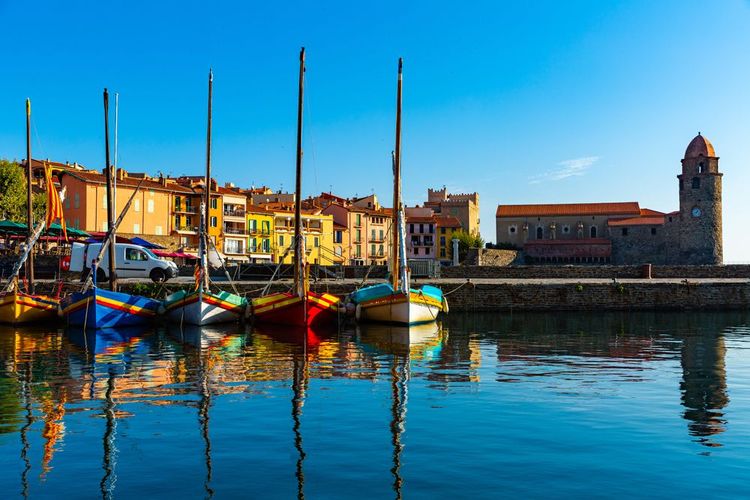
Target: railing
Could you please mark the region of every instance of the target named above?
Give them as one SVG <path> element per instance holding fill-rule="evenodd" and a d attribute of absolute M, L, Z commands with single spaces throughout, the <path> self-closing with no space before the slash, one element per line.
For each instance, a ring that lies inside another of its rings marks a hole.
<path fill-rule="evenodd" d="M 186 213 L 193 214 L 197 214 L 198 212 L 198 208 L 190 206 L 187 206 L 183 207 L 178 205 L 174 207 L 174 212 Z"/>
<path fill-rule="evenodd" d="M 225 217 L 244 217 L 246 213 L 245 210 L 241 209 L 237 209 L 235 210 L 224 210 L 224 213 L 223 211 Z"/>
<path fill-rule="evenodd" d="M 270 229 L 265 229 L 251 228 L 247 230 L 247 234 L 252 235 L 270 236 L 271 232 L 270 233 Z"/>
<path fill-rule="evenodd" d="M 247 234 L 247 233 L 248 232 L 243 229 L 235 228 L 230 228 L 226 227 L 224 228 L 224 232 L 225 234 L 236 235 L 241 235 L 243 236 Z"/>
<path fill-rule="evenodd" d="M 199 227 L 195 226 L 188 226 L 184 225 L 183 226 L 179 226 L 175 229 L 178 231 L 189 232 L 197 232 Z"/>

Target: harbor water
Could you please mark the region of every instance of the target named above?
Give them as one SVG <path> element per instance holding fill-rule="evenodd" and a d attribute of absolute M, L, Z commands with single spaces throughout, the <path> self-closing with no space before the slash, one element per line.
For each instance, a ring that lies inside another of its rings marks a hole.
<path fill-rule="evenodd" d="M 105 330 L 94 332 L 51 327 L 0 327 L 0 490 L 5 498 L 202 498 L 455 498 L 625 496 L 676 497 L 747 497 L 750 490 L 750 317 L 747 313 L 655 313 L 451 314 L 436 325 L 415 327 L 347 326 L 338 331 L 263 330 L 240 326 L 191 328 L 167 326 L 142 330 Z"/>

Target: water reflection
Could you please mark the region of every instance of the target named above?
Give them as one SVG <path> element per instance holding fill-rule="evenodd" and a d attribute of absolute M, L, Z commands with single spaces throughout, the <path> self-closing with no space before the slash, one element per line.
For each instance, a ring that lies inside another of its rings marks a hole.
<path fill-rule="evenodd" d="M 20 466 L 0 473 L 5 479 L 10 473 L 23 498 L 30 496 L 60 474 L 57 465 L 70 466 L 63 447 L 77 447 L 82 433 L 96 432 L 98 447 L 92 454 L 102 474 L 96 478 L 102 498 L 113 498 L 118 483 L 130 481 L 122 470 L 125 453 L 117 447 L 131 437 L 118 430 L 118 423 L 131 417 L 158 418 L 164 405 L 187 407 L 202 443 L 202 487 L 207 498 L 220 491 L 222 462 L 214 457 L 214 445 L 226 432 L 217 425 L 217 402 L 227 395 L 236 395 L 231 404 L 241 405 L 252 398 L 253 404 L 270 406 L 280 393 L 290 406 L 272 416 L 293 431 L 287 445 L 294 458 L 284 471 L 295 474 L 297 497 L 313 496 L 312 463 L 325 459 L 309 429 L 323 425 L 306 408 L 311 380 L 326 381 L 327 397 L 347 397 L 376 384 L 357 384 L 360 380 L 388 382 L 388 414 L 374 424 L 388 433 L 389 486 L 400 499 L 414 482 L 404 470 L 407 407 L 425 404 L 413 387 L 450 399 L 459 395 L 470 401 L 479 388 L 491 388 L 563 408 L 577 407 L 580 401 L 617 401 L 622 394 L 635 395 L 643 386 L 643 401 L 628 399 L 628 404 L 650 406 L 649 392 L 660 387 L 654 381 L 666 382 L 675 396 L 663 395 L 657 405 L 671 399 L 681 406 L 668 408 L 670 423 L 680 423 L 683 441 L 694 440 L 697 453 L 716 453 L 718 447 L 729 448 L 732 436 L 727 431 L 728 408 L 742 413 L 734 392 L 729 399 L 727 353 L 746 339 L 748 318 L 746 313 L 686 314 L 624 313 L 620 314 L 548 314 L 452 315 L 448 321 L 410 329 L 367 324 L 338 331 L 274 329 L 245 329 L 239 326 L 166 328 L 158 330 L 104 330 L 98 331 L 1 328 L 0 338 L 0 438 L 17 434 L 13 456 Z M 101 418 L 102 428 L 89 426 L 75 432 L 65 429 L 80 414 Z M 140 423 L 128 427 L 131 435 L 149 435 L 150 429 Z M 488 410 L 502 413 L 508 409 L 488 400 Z M 418 456 L 410 446 L 406 456 L 419 467 Z M 579 408 L 581 418 L 595 418 L 585 413 L 593 404 Z M 409 439 L 424 430 L 409 427 Z M 138 409 L 147 404 L 152 416 Z M 336 385 L 341 378 L 351 383 Z"/>
<path fill-rule="evenodd" d="M 406 419 L 408 399 L 408 384 L 410 376 L 410 364 L 412 359 L 438 358 L 446 337 L 441 322 L 423 324 L 409 327 L 371 324 L 358 325 L 356 329 L 357 341 L 365 346 L 371 346 L 382 353 L 390 355 L 391 399 L 391 419 L 390 424 L 393 464 L 391 471 L 393 478 L 393 488 L 397 499 L 401 500 L 404 482 L 401 472 L 402 455 L 404 448 L 402 437 L 406 430 Z"/>

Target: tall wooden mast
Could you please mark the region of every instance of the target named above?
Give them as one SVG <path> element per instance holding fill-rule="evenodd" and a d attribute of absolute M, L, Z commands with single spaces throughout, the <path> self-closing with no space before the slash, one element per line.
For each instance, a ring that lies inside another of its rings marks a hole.
<path fill-rule="evenodd" d="M 109 135 L 108 115 L 109 105 L 109 96 L 108 91 L 105 87 L 103 94 L 104 106 L 105 155 L 106 194 L 107 202 L 107 216 L 109 235 L 109 273 L 110 289 L 117 292 L 116 261 L 116 242 L 115 211 L 113 190 L 114 174 L 110 160 Z"/>
<path fill-rule="evenodd" d="M 207 124 L 206 157 L 205 193 L 203 220 L 204 218 L 204 225 L 201 229 L 202 234 L 200 236 L 203 240 L 203 253 L 209 252 L 208 236 L 210 221 L 211 179 L 211 149 L 212 127 L 212 94 L 213 76 L 212 69 L 210 69 L 208 79 L 208 111 Z M 208 289 L 208 273 L 205 267 L 202 271 L 202 285 Z M 201 264 L 205 265 L 202 255 Z"/>
<path fill-rule="evenodd" d="M 295 202 L 295 263 L 294 268 L 295 290 L 298 296 L 302 298 L 305 298 L 304 269 L 304 250 L 301 214 L 302 180 L 302 158 L 303 154 L 302 147 L 303 113 L 304 80 L 305 66 L 305 50 L 302 46 L 300 53 L 299 80 L 297 128 L 296 171 Z"/>
<path fill-rule="evenodd" d="M 31 136 L 30 132 L 31 114 L 31 108 L 30 99 L 26 99 L 26 150 L 27 198 L 27 245 L 31 244 L 32 234 L 34 230 L 33 212 L 32 181 Z M 26 263 L 26 276 L 30 293 L 34 294 L 34 256 L 33 249 L 30 249 Z"/>
<path fill-rule="evenodd" d="M 391 257 L 391 280 L 394 291 L 398 290 L 400 273 L 399 244 L 400 233 L 399 222 L 399 216 L 401 208 L 400 189 L 401 145 L 401 124 L 402 102 L 402 69 L 403 63 L 402 58 L 399 58 L 398 67 L 396 127 L 395 149 L 393 159 L 393 170 L 394 180 L 393 203 L 392 238 Z"/>

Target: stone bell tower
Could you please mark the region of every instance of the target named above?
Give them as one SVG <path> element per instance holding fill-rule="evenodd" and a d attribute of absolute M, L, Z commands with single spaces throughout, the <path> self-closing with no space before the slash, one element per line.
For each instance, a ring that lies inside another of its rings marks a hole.
<path fill-rule="evenodd" d="M 679 235 L 679 264 L 706 265 L 723 264 L 722 221 L 722 174 L 718 169 L 718 158 L 711 143 L 699 133 L 689 144 L 682 160 L 682 173 L 678 175 L 680 208 Z"/>

